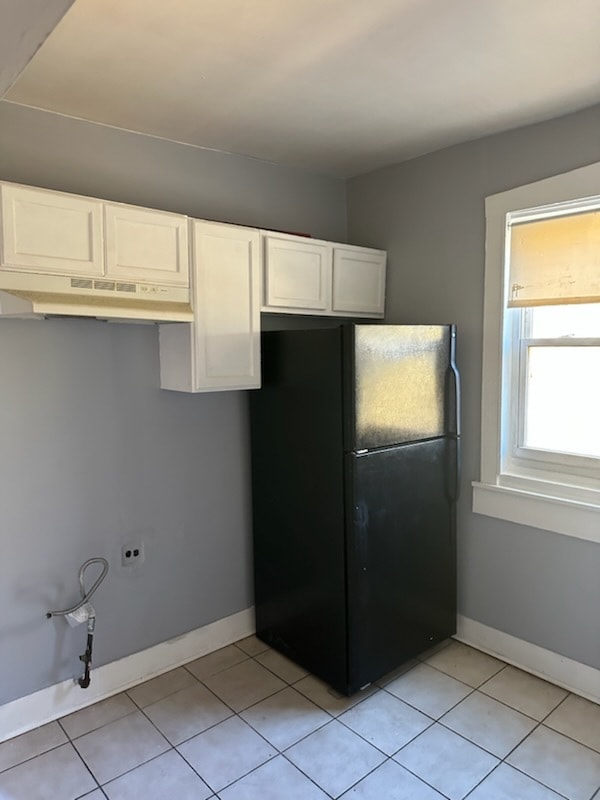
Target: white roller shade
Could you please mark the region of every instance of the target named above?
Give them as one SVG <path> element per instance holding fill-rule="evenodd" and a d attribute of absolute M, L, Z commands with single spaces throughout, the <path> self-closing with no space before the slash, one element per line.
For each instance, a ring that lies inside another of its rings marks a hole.
<path fill-rule="evenodd" d="M 581 213 L 538 220 L 512 223 L 510 227 L 510 268 L 508 307 L 600 302 L 600 209 Z"/>

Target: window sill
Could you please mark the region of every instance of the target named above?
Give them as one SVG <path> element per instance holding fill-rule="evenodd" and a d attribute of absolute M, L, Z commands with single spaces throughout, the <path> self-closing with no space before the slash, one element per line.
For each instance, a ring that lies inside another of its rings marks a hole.
<path fill-rule="evenodd" d="M 592 504 L 545 495 L 511 487 L 473 482 L 473 512 L 501 519 L 594 542 L 600 543 L 600 506 Z"/>

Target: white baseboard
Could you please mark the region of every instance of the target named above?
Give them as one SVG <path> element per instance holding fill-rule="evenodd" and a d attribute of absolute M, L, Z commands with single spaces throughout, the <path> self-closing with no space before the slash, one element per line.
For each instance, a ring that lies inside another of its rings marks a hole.
<path fill-rule="evenodd" d="M 541 647 L 487 626 L 472 619 L 459 615 L 456 639 L 503 660 L 513 665 L 600 704 L 600 670 L 573 660 Z"/>
<path fill-rule="evenodd" d="M 147 649 L 92 670 L 92 680 L 88 689 L 82 690 L 74 680 L 67 680 L 0 706 L 0 742 L 25 732 L 94 703 L 239 640 L 255 632 L 254 608 L 249 608 L 242 611 Z"/>

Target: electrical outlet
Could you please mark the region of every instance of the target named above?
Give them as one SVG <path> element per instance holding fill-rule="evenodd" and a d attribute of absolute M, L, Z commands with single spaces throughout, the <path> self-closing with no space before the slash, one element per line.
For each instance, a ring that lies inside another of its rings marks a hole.
<path fill-rule="evenodd" d="M 121 562 L 123 566 L 133 566 L 142 563 L 144 559 L 144 552 L 143 543 L 138 541 L 139 542 L 130 543 L 123 545 L 121 549 Z"/>

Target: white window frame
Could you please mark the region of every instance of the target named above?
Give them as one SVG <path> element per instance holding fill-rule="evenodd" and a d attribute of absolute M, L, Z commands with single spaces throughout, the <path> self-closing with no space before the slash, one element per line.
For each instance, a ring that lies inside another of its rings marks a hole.
<path fill-rule="evenodd" d="M 574 482 L 572 476 L 566 478 L 561 469 L 541 469 L 534 464 L 530 473 L 521 463 L 518 476 L 510 473 L 510 457 L 502 451 L 502 415 L 514 414 L 515 381 L 519 379 L 513 362 L 504 356 L 509 344 L 505 337 L 516 335 L 505 327 L 505 314 L 512 315 L 513 325 L 520 325 L 521 314 L 505 308 L 507 215 L 519 211 L 579 200 L 600 195 L 600 163 L 485 198 L 486 200 L 486 249 L 482 393 L 481 480 L 473 483 L 473 512 L 600 543 L 600 497 L 595 478 L 583 476 Z M 507 393 L 503 399 L 503 384 Z"/>

